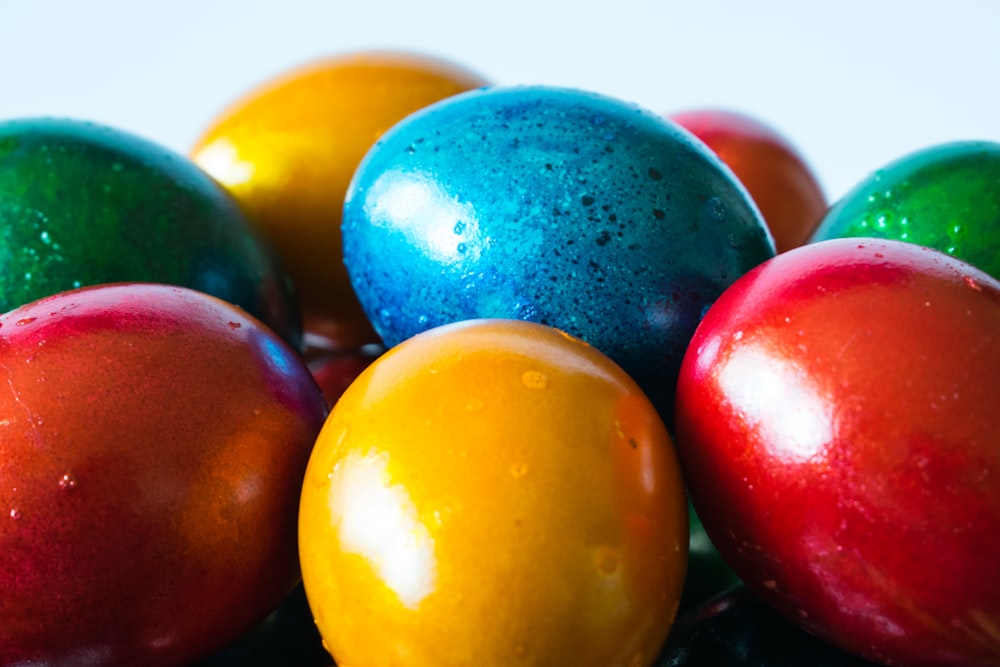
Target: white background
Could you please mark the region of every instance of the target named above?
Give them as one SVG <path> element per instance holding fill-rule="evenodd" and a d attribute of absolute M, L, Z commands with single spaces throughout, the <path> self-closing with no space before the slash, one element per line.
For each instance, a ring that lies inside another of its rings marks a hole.
<path fill-rule="evenodd" d="M 285 0 L 281 2 L 186 0 L 158 3 L 114 1 L 0 0 L 0 119 L 40 115 L 77 117 L 123 128 L 185 153 L 220 111 L 243 93 L 288 69 L 320 57 L 357 50 L 400 49 L 444 57 L 476 71 L 497 84 L 548 84 L 578 87 L 627 99 L 664 114 L 691 108 L 724 107 L 749 113 L 777 128 L 809 161 L 832 202 L 874 169 L 919 148 L 958 139 L 1000 140 L 1000 3 L 993 0 L 898 1 L 688 0 L 499 0 L 479 5 L 470 0 Z"/>

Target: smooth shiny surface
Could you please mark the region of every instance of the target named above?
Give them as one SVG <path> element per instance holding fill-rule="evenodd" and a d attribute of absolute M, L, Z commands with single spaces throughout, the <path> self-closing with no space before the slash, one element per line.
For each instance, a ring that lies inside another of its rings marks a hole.
<path fill-rule="evenodd" d="M 688 541 L 687 505 L 675 454 L 662 421 L 634 382 L 597 350 L 550 327 L 521 321 L 479 321 L 444 326 L 406 341 L 378 358 L 343 394 L 317 440 L 302 492 L 299 538 L 305 588 L 320 631 L 338 664 L 374 667 L 403 664 L 411 667 L 592 665 L 596 667 L 644 667 L 651 664 L 675 616 L 683 582 Z"/>
<path fill-rule="evenodd" d="M 789 250 L 740 279 L 713 305 L 700 325 L 682 366 L 677 395 L 677 444 L 695 507 L 715 545 L 747 586 L 786 616 L 824 639 L 873 661 L 918 667 L 1000 666 L 1000 412 L 1000 283 L 976 268 L 936 251 L 895 240 L 837 239 Z"/>
<path fill-rule="evenodd" d="M 932 146 L 905 155 L 867 176 L 833 206 L 813 235 L 810 242 L 846 237 L 869 237 L 899 240 L 934 248 L 972 264 L 1000 280 L 1000 143 L 985 141 L 965 141 Z"/>
<path fill-rule="evenodd" d="M 85 288 L 34 302 L 0 317 L 0 361 L 5 387 L 0 400 L 0 664 L 40 667 L 91 665 L 131 667 L 191 664 L 235 640 L 270 613 L 298 582 L 296 531 L 298 497 L 307 459 L 327 411 L 321 393 L 297 353 L 272 332 L 234 306 L 198 292 L 173 286 L 126 284 Z"/>
<path fill-rule="evenodd" d="M 473 91 L 433 105 L 396 125 L 361 163 L 345 202 L 343 235 L 345 264 L 363 307 L 387 345 L 394 345 L 418 332 L 444 323 L 480 317 L 514 318 L 552 325 L 587 341 L 615 360 L 639 382 L 669 423 L 676 372 L 688 340 L 705 309 L 736 277 L 774 254 L 771 238 L 744 188 L 703 144 L 664 118 L 625 102 L 585 91 L 526 85 Z"/>
<path fill-rule="evenodd" d="M 350 348 L 378 340 L 364 316 L 349 283 L 343 264 L 340 232 L 344 197 L 353 172 L 366 152 L 386 130 L 406 116 L 438 100 L 487 84 L 481 76 L 445 61 L 417 54 L 361 52 L 320 59 L 283 73 L 261 84 L 214 119 L 191 151 L 192 158 L 231 191 L 264 234 L 272 241 L 287 265 L 303 308 L 306 328 Z"/>
<path fill-rule="evenodd" d="M 719 109 L 702 109 L 672 113 L 669 118 L 689 130 L 710 147 L 735 174 L 746 187 L 758 207 L 774 239 L 777 251 L 781 252 L 805 244 L 828 209 L 826 198 L 815 174 L 794 145 L 776 129 L 747 114 Z"/>
<path fill-rule="evenodd" d="M 199 290 L 240 306 L 262 320 L 296 347 L 301 339 L 301 322 L 290 282 L 269 244 L 256 232 L 231 196 L 188 159 L 145 139 L 108 127 L 72 119 L 33 118 L 0 122 L 0 252 L 4 269 L 0 274 L 0 313 L 57 292 L 100 283 L 134 281 L 168 283 Z"/>

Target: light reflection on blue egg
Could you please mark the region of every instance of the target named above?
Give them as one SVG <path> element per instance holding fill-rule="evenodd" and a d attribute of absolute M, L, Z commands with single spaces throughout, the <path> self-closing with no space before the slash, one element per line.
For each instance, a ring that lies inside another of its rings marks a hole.
<path fill-rule="evenodd" d="M 389 347 L 429 328 L 454 321 L 486 317 L 524 319 L 551 325 L 584 339 L 611 357 L 640 383 L 669 422 L 677 373 L 683 353 L 705 309 L 740 275 L 774 255 L 773 242 L 745 189 L 707 147 L 673 122 L 631 104 L 595 93 L 542 86 L 493 87 L 464 93 L 417 112 L 388 131 L 359 166 L 346 197 L 342 231 L 345 264 L 362 306 Z"/>

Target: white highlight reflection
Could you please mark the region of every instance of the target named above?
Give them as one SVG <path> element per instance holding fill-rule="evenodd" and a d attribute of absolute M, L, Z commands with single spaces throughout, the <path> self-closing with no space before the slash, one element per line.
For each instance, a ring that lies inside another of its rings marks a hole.
<path fill-rule="evenodd" d="M 477 260 L 480 252 L 479 225 L 474 208 L 448 193 L 433 179 L 418 172 L 389 171 L 380 175 L 372 185 L 366 201 L 366 215 L 373 225 L 396 228 L 406 235 L 407 239 L 417 247 L 425 249 L 431 257 L 440 261 Z"/>
<path fill-rule="evenodd" d="M 255 170 L 254 164 L 240 159 L 236 147 L 227 139 L 221 138 L 212 142 L 200 150 L 195 158 L 198 164 L 216 180 L 226 186 L 236 186 L 247 182 L 253 177 Z"/>
<path fill-rule="evenodd" d="M 352 453 L 337 465 L 332 475 L 328 506 L 335 520 L 339 518 L 339 536 L 344 550 L 364 557 L 370 562 L 382 580 L 407 608 L 415 608 L 434 588 L 436 576 L 436 562 L 433 549 L 433 541 L 427 528 L 419 521 L 417 510 L 403 485 L 391 485 L 388 470 L 388 456 L 371 454 L 364 456 Z"/>
<path fill-rule="evenodd" d="M 728 356 L 719 374 L 719 384 L 734 408 L 742 413 L 752 428 L 756 428 L 774 456 L 797 462 L 806 461 L 818 455 L 833 436 L 832 416 L 825 401 L 807 382 L 807 378 L 802 371 L 785 359 L 770 355 L 760 347 L 743 347 Z"/>

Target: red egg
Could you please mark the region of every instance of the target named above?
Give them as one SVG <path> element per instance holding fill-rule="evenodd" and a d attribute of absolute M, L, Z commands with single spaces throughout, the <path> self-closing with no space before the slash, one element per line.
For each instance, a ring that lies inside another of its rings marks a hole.
<path fill-rule="evenodd" d="M 669 118 L 694 134 L 706 144 L 726 163 L 748 190 L 773 235 L 778 253 L 805 244 L 827 209 L 826 198 L 816 176 L 793 144 L 774 128 L 746 114 L 718 109 L 704 109 L 675 113 Z"/>
<path fill-rule="evenodd" d="M 746 584 L 786 616 L 831 643 L 879 663 L 923 667 L 1000 665 L 1000 360 L 1000 282 L 965 263 L 929 249 L 896 241 L 844 239 L 809 245 L 781 254 L 742 277 L 716 301 L 701 323 L 684 358 L 677 391 L 676 441 L 694 503 L 713 542 Z"/>
<path fill-rule="evenodd" d="M 323 393 L 328 405 L 332 407 L 347 388 L 381 353 L 381 347 L 373 345 L 351 350 L 307 350 L 307 365 Z"/>
<path fill-rule="evenodd" d="M 185 288 L 148 284 L 122 284 L 86 288 L 42 299 L 0 317 L 0 364 L 4 384 L 0 404 L 0 665 L 183 665 L 208 655 L 242 635 L 274 609 L 298 581 L 296 521 L 299 490 L 310 450 L 327 411 L 321 393 L 298 354 L 269 329 L 233 305 Z"/>

